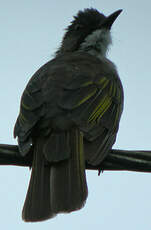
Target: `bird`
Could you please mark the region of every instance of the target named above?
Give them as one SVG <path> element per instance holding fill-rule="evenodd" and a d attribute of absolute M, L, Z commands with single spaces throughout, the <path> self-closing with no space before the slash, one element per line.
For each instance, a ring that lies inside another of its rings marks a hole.
<path fill-rule="evenodd" d="M 62 41 L 53 58 L 41 67 L 30 79 L 22 95 L 20 105 L 20 110 L 14 128 L 14 137 L 18 139 L 19 154 L 23 157 L 30 153 L 33 156 L 30 181 L 22 212 L 22 219 L 27 222 L 33 222 L 46 220 L 54 217 L 60 213 L 69 213 L 80 209 L 85 205 L 88 194 L 88 188 L 86 178 L 85 167 L 86 163 L 93 165 L 100 165 L 109 153 L 116 140 L 120 120 L 123 109 L 124 99 L 123 87 L 115 64 L 107 58 L 108 50 L 112 42 L 111 32 L 111 28 L 114 22 L 123 10 L 118 10 L 108 16 L 106 16 L 94 8 L 85 8 L 76 14 L 70 24 L 66 29 Z"/>

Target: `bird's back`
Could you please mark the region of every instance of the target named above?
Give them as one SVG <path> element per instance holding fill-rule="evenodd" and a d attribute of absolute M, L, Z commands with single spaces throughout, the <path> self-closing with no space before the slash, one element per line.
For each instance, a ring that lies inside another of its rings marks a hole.
<path fill-rule="evenodd" d="M 75 126 L 79 128 L 83 133 L 86 145 L 87 152 L 90 152 L 94 141 L 99 142 L 100 149 L 98 154 L 102 156 L 99 161 L 98 159 L 94 162 L 89 161 L 95 164 L 99 163 L 105 156 L 107 152 L 112 146 L 115 140 L 119 122 L 123 107 L 123 89 L 114 64 L 105 58 L 101 60 L 85 52 L 76 52 L 63 55 L 61 55 L 44 65 L 30 80 L 24 92 L 22 97 L 20 113 L 15 128 L 15 135 L 18 136 L 22 144 L 26 146 L 26 140 L 32 140 L 32 136 L 43 135 L 47 136 L 53 130 L 67 130 Z M 93 145 L 93 157 L 94 155 L 94 148 L 96 144 Z"/>

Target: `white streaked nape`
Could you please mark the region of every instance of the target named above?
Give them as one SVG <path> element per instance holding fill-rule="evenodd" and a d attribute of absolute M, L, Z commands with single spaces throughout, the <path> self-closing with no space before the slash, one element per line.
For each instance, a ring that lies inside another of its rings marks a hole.
<path fill-rule="evenodd" d="M 101 59 L 104 57 L 106 57 L 107 51 L 109 47 L 110 43 L 111 45 L 112 43 L 111 35 L 109 30 L 102 29 L 98 29 L 86 37 L 83 43 L 81 44 L 80 49 L 80 50 L 85 51 L 91 54 L 96 56 Z"/>

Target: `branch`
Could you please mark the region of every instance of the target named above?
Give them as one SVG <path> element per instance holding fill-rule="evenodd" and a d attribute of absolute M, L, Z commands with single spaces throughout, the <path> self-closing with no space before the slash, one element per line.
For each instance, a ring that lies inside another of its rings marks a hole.
<path fill-rule="evenodd" d="M 151 172 L 151 151 L 145 151 L 137 150 L 139 151 L 129 150 L 122 150 L 112 149 L 109 154 L 101 164 L 97 166 L 93 166 L 89 164 L 86 164 L 86 169 L 91 170 L 97 170 L 102 171 L 106 170 L 121 171 L 125 170 L 128 171 L 149 172 Z M 12 145 L 0 144 L 0 165 L 13 165 L 18 166 L 31 167 L 32 163 L 32 149 L 30 153 L 24 157 L 20 156 L 18 146 L 16 145 Z"/>
<path fill-rule="evenodd" d="M 137 150 L 138 151 L 130 150 L 124 150 L 112 149 L 110 153 L 105 159 L 99 166 L 95 166 L 87 165 L 87 169 L 95 170 L 99 170 L 118 171 L 128 171 L 147 172 L 151 172 L 151 151 L 147 151 Z"/>

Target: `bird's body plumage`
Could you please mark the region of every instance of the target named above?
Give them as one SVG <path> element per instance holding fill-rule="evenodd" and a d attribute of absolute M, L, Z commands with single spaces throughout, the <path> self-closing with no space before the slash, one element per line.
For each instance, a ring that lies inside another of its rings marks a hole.
<path fill-rule="evenodd" d="M 87 187 L 85 173 L 85 161 L 93 165 L 97 165 L 101 163 L 108 153 L 115 141 L 123 108 L 123 89 L 115 65 L 102 54 L 98 55 L 94 55 L 94 47 L 99 48 L 93 45 L 98 41 L 93 39 L 93 44 L 89 50 L 86 44 L 90 43 L 92 36 L 84 40 L 78 50 L 68 51 L 61 47 L 62 51 L 58 51 L 56 57 L 38 70 L 30 80 L 22 96 L 20 109 L 20 113 L 17 120 L 14 131 L 14 135 L 18 137 L 20 153 L 25 156 L 29 151 L 32 144 L 33 154 L 33 162 L 31 179 L 26 199 L 23 210 L 23 219 L 26 221 L 37 221 L 50 218 L 61 212 L 68 212 L 76 210 L 83 206 L 87 197 Z"/>

